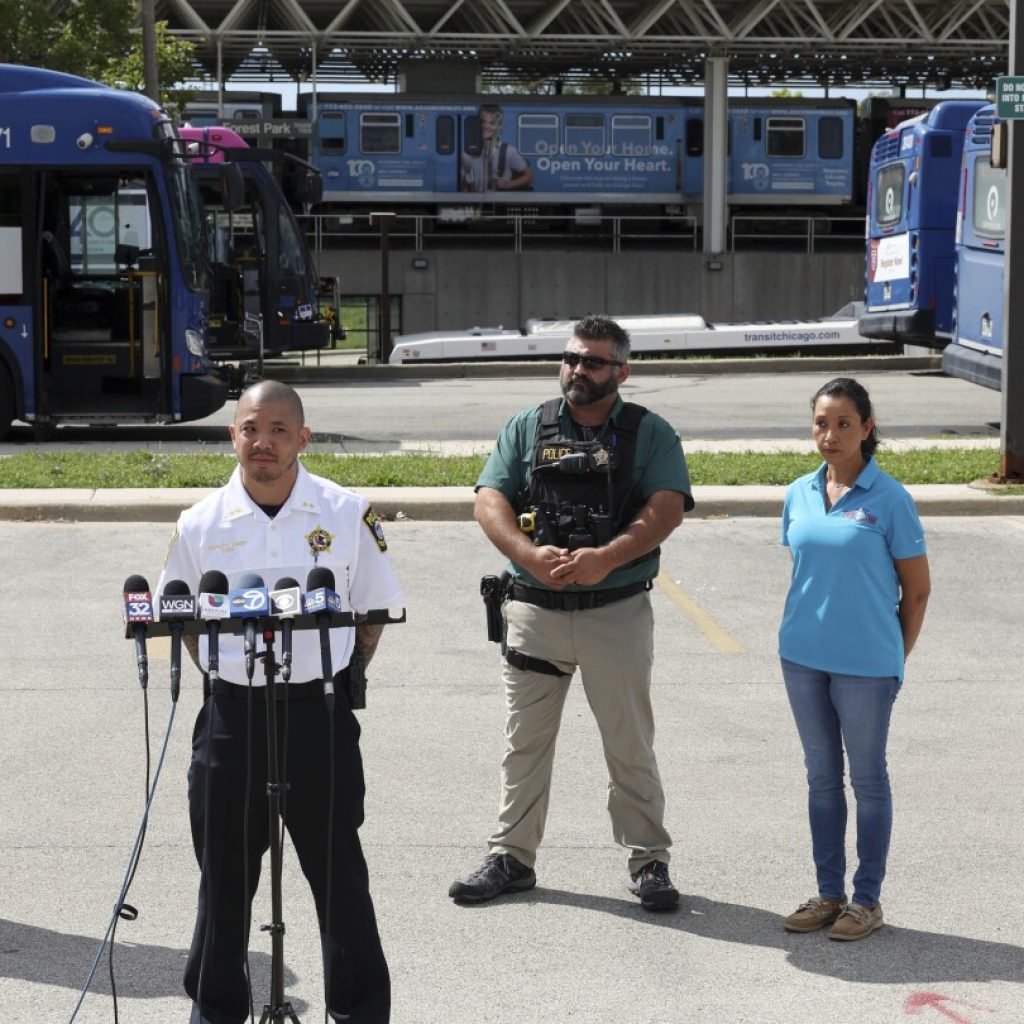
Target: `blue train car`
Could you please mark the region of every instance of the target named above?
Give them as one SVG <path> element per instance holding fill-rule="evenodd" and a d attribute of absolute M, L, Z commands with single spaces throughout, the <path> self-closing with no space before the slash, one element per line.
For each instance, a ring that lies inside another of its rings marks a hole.
<path fill-rule="evenodd" d="M 994 105 L 985 105 L 969 122 L 962 157 L 962 171 L 956 234 L 953 338 L 943 354 L 943 369 L 949 375 L 969 380 L 999 390 L 1001 385 L 1004 271 L 1008 178 L 1006 169 L 991 166 L 993 134 L 1001 129 Z"/>
<path fill-rule="evenodd" d="M 952 328 L 952 295 L 957 194 L 965 129 L 972 115 L 983 105 L 979 100 L 948 100 L 884 133 L 872 148 L 867 195 L 865 279 L 865 314 L 859 322 L 863 336 L 940 348 L 948 343 Z"/>
<path fill-rule="evenodd" d="M 325 202 L 447 208 L 482 203 L 563 206 L 596 204 L 645 209 L 701 203 L 703 194 L 704 112 L 700 99 L 628 97 L 445 97 L 356 95 L 318 98 L 314 118 L 311 160 L 322 174 Z M 729 106 L 728 198 L 731 203 L 764 206 L 838 205 L 853 202 L 855 105 L 847 101 L 737 100 Z"/>

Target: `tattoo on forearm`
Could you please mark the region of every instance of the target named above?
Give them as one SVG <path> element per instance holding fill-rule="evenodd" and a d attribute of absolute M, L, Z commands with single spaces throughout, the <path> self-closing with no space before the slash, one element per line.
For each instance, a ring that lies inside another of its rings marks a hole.
<path fill-rule="evenodd" d="M 384 624 L 372 625 L 361 623 L 356 625 L 356 649 L 363 657 L 365 664 L 368 666 L 374 655 L 384 628 Z"/>

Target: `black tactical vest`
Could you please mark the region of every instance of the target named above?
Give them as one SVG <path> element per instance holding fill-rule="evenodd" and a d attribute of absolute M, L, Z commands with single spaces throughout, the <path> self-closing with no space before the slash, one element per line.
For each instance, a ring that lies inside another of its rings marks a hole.
<path fill-rule="evenodd" d="M 648 410 L 633 403 L 624 403 L 614 424 L 610 426 L 603 441 L 583 441 L 562 437 L 559 424 L 560 399 L 554 398 L 540 406 L 529 485 L 517 504 L 517 512 L 534 513 L 533 539 L 537 545 L 552 544 L 571 549 L 604 545 L 621 532 L 645 503 L 632 480 L 639 426 Z"/>

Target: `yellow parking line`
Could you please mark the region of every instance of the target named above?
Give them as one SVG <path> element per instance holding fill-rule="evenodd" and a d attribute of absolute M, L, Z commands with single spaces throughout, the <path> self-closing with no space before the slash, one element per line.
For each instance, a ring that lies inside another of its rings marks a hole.
<path fill-rule="evenodd" d="M 656 581 L 668 597 L 699 630 L 723 653 L 743 653 L 744 648 L 692 598 L 661 569 Z"/>

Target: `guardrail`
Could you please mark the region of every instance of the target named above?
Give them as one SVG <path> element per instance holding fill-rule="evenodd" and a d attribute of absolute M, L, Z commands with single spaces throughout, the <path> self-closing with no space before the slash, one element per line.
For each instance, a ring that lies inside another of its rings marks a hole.
<path fill-rule="evenodd" d="M 420 253 L 448 248 L 485 245 L 520 253 L 530 249 L 570 243 L 574 246 L 618 253 L 635 249 L 668 248 L 693 252 L 697 250 L 699 235 L 696 218 L 688 215 L 668 215 L 606 216 L 581 210 L 576 216 L 542 214 L 538 212 L 517 210 L 488 213 L 473 210 L 464 220 L 451 220 L 435 214 L 397 215 L 388 224 L 389 247 Z M 380 234 L 371 213 L 354 213 L 345 215 L 329 214 L 299 215 L 298 220 L 310 246 L 315 252 L 342 247 L 378 247 Z"/>
<path fill-rule="evenodd" d="M 776 216 L 770 214 L 734 215 L 730 220 L 728 235 L 730 252 L 776 247 L 795 248 L 802 245 L 809 256 L 824 250 L 848 249 L 863 245 L 865 220 L 862 216 L 828 216 L 816 215 L 794 216 Z"/>
<path fill-rule="evenodd" d="M 544 214 L 531 209 L 485 212 L 466 207 L 461 220 L 434 214 L 398 214 L 389 220 L 388 237 L 390 248 L 418 253 L 470 246 L 499 249 L 520 253 L 534 249 L 561 246 L 612 253 L 655 249 L 698 252 L 702 235 L 695 216 L 678 214 L 652 215 L 604 215 L 584 209 L 572 216 Z M 818 252 L 856 249 L 863 245 L 864 219 L 860 216 L 811 214 L 802 215 L 734 214 L 728 223 L 727 244 L 729 252 L 782 249 L 813 255 Z M 371 212 L 339 215 L 322 213 L 301 215 L 297 218 L 313 252 L 341 248 L 379 248 L 381 234 Z"/>

